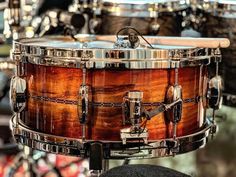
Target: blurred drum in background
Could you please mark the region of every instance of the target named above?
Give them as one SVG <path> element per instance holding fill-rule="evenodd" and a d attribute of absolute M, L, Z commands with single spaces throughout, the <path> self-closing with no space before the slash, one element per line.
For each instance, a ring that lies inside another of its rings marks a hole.
<path fill-rule="evenodd" d="M 48 30 L 48 26 L 52 25 L 52 23 L 49 19 L 47 25 L 43 20 L 46 15 L 47 17 L 47 11 L 50 10 L 55 9 L 64 10 L 68 11 L 68 6 L 71 4 L 72 0 L 49 0 L 51 1 L 43 0 L 16 0 L 13 4 L 13 0 L 9 0 L 8 6 L 5 10 L 4 15 L 5 24 L 4 27 L 4 34 L 6 38 L 11 38 L 15 39 L 22 38 L 31 38 L 35 36 L 39 35 L 40 31 L 44 30 Z M 42 24 L 43 26 L 41 30 L 41 28 Z"/>
<path fill-rule="evenodd" d="M 222 50 L 222 55 L 225 60 L 221 63 L 220 72 L 223 77 L 224 81 L 224 104 L 231 106 L 236 106 L 236 76 L 235 78 L 236 72 L 236 0 L 197 0 L 195 2 L 197 8 L 201 9 L 204 14 L 204 18 L 203 21 L 199 27 L 199 31 L 201 32 L 203 37 L 225 37 L 230 39 L 231 43 L 230 47 Z"/>
<path fill-rule="evenodd" d="M 101 19 L 100 17 L 101 15 L 100 0 L 73 0 L 73 2 L 71 6 L 69 6 L 69 12 L 81 13 L 84 17 L 86 21 L 86 22 L 83 28 L 79 30 L 79 33 L 85 34 L 89 34 L 91 33 L 93 34 L 98 32 L 101 26 Z"/>
<path fill-rule="evenodd" d="M 0 58 L 0 107 L 0 154 L 4 153 L 5 154 L 13 154 L 17 152 L 18 151 L 18 147 L 17 146 L 14 142 L 11 131 L 9 127 L 9 121 L 11 117 L 12 112 L 10 108 L 9 101 L 8 93 L 10 86 L 10 78 L 14 73 L 15 64 L 11 61 L 5 58 Z"/>
<path fill-rule="evenodd" d="M 179 36 L 181 32 L 182 12 L 184 10 L 188 7 L 186 0 L 169 0 L 165 1 L 161 0 L 156 0 L 152 1 L 148 0 L 121 0 L 123 1 L 104 0 L 102 6 L 102 22 L 100 34 L 116 34 L 117 30 L 125 26 L 133 26 L 139 30 L 141 34 L 148 35 L 152 35 L 175 36 Z"/>
<path fill-rule="evenodd" d="M 84 11 L 93 13 L 89 18 L 88 26 L 90 33 L 105 34 L 116 34 L 117 30 L 125 26 L 132 26 L 136 28 L 141 34 L 148 35 L 154 35 L 175 36 L 179 36 L 181 32 L 182 12 L 188 8 L 188 1 L 184 0 L 169 0 L 165 1 L 161 0 L 156 0 L 152 1 L 148 0 L 123 0 L 121 1 L 113 0 L 91 1 L 75 1 L 71 9 L 73 11 L 81 11 L 82 8 Z"/>

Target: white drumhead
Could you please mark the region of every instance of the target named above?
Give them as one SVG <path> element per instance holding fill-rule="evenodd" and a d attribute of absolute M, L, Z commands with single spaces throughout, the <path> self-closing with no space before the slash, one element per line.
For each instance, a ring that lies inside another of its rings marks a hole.
<path fill-rule="evenodd" d="M 43 47 L 59 48 L 75 49 L 78 48 L 82 48 L 83 44 L 79 42 L 75 42 L 63 41 L 50 40 L 46 41 L 37 41 L 29 42 L 25 45 L 29 45 L 29 46 L 31 45 Z"/>
<path fill-rule="evenodd" d="M 32 45 L 42 47 L 46 47 L 58 49 L 80 49 L 84 48 L 93 49 L 110 49 L 114 48 L 114 44 L 113 42 L 105 41 L 94 41 L 82 43 L 77 41 L 67 41 L 53 40 L 49 40 L 49 39 L 47 40 L 37 41 L 27 42 L 26 46 L 27 45 Z"/>
<path fill-rule="evenodd" d="M 112 41 L 100 40 L 88 41 L 84 42 L 74 41 L 73 39 L 63 38 L 53 38 L 48 37 L 50 38 L 44 38 L 24 39 L 20 41 L 24 43 L 24 44 L 28 46 L 43 47 L 59 49 L 72 49 L 70 50 L 79 49 L 114 49 L 114 44 L 116 44 Z M 153 43 L 152 46 L 152 47 L 156 49 L 169 50 L 181 50 L 194 49 L 195 47 L 190 46 L 186 46 L 166 45 L 161 45 Z M 149 45 L 145 44 L 143 44 L 146 47 L 144 47 L 141 45 L 139 48 L 144 48 L 149 47 Z"/>
<path fill-rule="evenodd" d="M 109 41 L 90 41 L 92 42 L 88 42 L 84 45 L 86 48 L 95 49 L 110 49 L 114 48 L 114 43 Z M 87 48 L 86 46 L 87 44 Z"/>

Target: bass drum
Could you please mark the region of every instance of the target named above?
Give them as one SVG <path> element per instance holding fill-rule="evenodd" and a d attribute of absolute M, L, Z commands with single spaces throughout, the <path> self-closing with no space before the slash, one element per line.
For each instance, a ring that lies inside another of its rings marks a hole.
<path fill-rule="evenodd" d="M 182 17 L 182 11 L 188 8 L 187 2 L 178 0 L 167 0 L 166 2 L 159 0 L 150 1 L 146 0 L 125 0 L 119 1 L 103 0 L 101 7 L 102 11 L 102 15 L 101 19 L 102 23 L 100 31 L 97 33 L 102 34 L 116 34 L 117 31 L 123 27 L 127 26 L 131 26 L 137 29 L 141 34 L 146 35 L 151 35 L 174 36 L 180 36 L 182 28 L 181 24 L 183 20 Z"/>
<path fill-rule="evenodd" d="M 233 13 L 233 9 L 236 9 L 236 5 L 234 0 L 229 0 L 225 1 L 221 1 L 220 3 L 216 1 L 212 1 L 208 2 L 210 4 L 208 9 L 202 9 L 208 13 L 205 13 L 206 22 L 200 27 L 200 31 L 204 37 L 222 37 L 230 39 L 231 44 L 229 48 L 222 49 L 222 57 L 226 59 L 220 64 L 220 73 L 223 77 L 224 81 L 224 103 L 230 106 L 236 106 L 236 76 L 235 78 L 236 72 L 236 13 Z M 217 8 L 213 8 L 213 2 L 215 5 Z"/>

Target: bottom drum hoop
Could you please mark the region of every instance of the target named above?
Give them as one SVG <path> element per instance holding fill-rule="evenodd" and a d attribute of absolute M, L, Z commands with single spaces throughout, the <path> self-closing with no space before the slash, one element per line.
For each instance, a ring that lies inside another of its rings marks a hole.
<path fill-rule="evenodd" d="M 213 125 L 210 120 L 207 120 L 202 128 L 198 132 L 185 136 L 177 137 L 175 141 L 172 139 L 164 139 L 153 141 L 149 141 L 148 144 L 138 143 L 129 143 L 123 146 L 121 141 L 100 141 L 103 145 L 104 149 L 104 159 L 130 159 L 153 158 L 166 157 L 185 153 L 196 150 L 205 146 L 211 134 L 210 133 L 212 125 Z M 89 145 L 94 141 L 84 141 L 84 143 L 82 139 L 76 139 L 58 136 L 51 135 L 38 132 L 31 130 L 19 122 L 17 123 L 16 116 L 13 116 L 11 120 L 11 126 L 16 142 L 34 149 L 50 153 L 75 156 L 85 157 L 89 157 L 88 153 Z M 174 143 L 172 142 L 176 142 L 179 144 L 178 151 L 173 153 L 168 147 L 170 145 Z"/>

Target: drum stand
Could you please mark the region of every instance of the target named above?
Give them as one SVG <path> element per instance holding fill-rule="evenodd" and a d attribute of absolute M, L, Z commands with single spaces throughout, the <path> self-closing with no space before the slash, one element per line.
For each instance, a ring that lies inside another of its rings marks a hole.
<path fill-rule="evenodd" d="M 103 158 L 103 147 L 101 143 L 95 142 L 90 145 L 89 162 L 89 166 L 91 177 L 98 177 L 104 172 L 108 170 L 109 170 L 109 160 Z"/>

